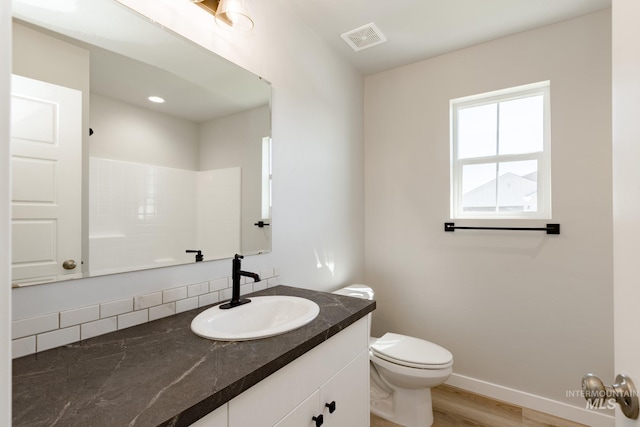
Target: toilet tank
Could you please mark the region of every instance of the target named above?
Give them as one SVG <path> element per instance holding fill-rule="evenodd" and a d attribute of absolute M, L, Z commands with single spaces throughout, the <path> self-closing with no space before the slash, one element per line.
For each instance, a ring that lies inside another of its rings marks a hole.
<path fill-rule="evenodd" d="M 375 300 L 375 294 L 373 289 L 365 285 L 359 284 L 354 284 L 341 288 L 333 292 L 335 294 L 344 295 L 359 298 L 370 300 Z M 372 313 L 367 314 L 369 336 L 371 337 L 371 329 Z"/>

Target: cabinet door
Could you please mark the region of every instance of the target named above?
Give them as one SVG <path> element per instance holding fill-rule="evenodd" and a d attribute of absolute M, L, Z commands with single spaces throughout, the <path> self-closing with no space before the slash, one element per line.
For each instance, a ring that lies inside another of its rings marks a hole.
<path fill-rule="evenodd" d="M 322 412 L 324 416 L 324 425 L 328 427 L 368 427 L 370 419 L 369 412 L 369 352 L 365 350 L 359 354 L 356 358 L 326 383 L 320 390 L 320 403 Z M 335 407 L 332 413 L 330 407 Z"/>
<path fill-rule="evenodd" d="M 322 411 L 319 410 L 319 392 L 318 390 L 310 396 L 285 417 L 277 423 L 274 427 L 314 427 L 316 424 L 313 418 L 321 414 Z"/>
<path fill-rule="evenodd" d="M 229 405 L 225 404 L 218 408 L 204 417 L 192 424 L 191 423 L 191 427 L 228 427 L 228 406 Z"/>
<path fill-rule="evenodd" d="M 233 399 L 229 401 L 229 427 L 270 427 L 275 425 L 323 385 L 352 362 L 360 353 L 368 348 L 367 319 L 363 318 L 252 387 Z M 368 411 L 368 396 L 365 404 Z M 365 376 L 368 382 L 368 370 Z M 352 425 L 348 427 L 358 427 L 358 425 Z M 365 391 L 368 395 L 368 385 Z M 327 425 L 325 414 L 325 427 Z"/>

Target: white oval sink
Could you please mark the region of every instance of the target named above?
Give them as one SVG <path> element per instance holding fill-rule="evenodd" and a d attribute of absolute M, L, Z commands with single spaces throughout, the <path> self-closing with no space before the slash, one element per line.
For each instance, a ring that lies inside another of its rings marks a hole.
<path fill-rule="evenodd" d="M 229 309 L 220 309 L 220 306 L 215 306 L 202 312 L 195 317 L 191 324 L 191 329 L 195 334 L 208 339 L 227 341 L 242 341 L 268 337 L 284 333 L 295 329 L 307 324 L 316 318 L 319 312 L 319 306 L 314 302 L 304 298 L 289 296 L 259 296 L 250 298 L 252 302 Z"/>

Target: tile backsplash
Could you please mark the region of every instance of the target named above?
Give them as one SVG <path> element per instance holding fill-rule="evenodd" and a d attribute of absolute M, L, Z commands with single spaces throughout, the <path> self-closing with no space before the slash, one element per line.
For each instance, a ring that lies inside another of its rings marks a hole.
<path fill-rule="evenodd" d="M 174 288 L 54 313 L 12 321 L 12 357 L 16 358 L 69 344 L 118 330 L 123 329 L 193 309 L 210 305 L 231 298 L 231 277 L 224 277 Z M 241 295 L 279 285 L 279 273 L 277 269 L 267 269 L 259 272 L 262 281 L 254 283 L 242 277 Z"/>

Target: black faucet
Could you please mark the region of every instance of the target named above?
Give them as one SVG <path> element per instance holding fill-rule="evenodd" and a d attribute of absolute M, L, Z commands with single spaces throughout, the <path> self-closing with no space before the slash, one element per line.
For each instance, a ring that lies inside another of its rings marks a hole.
<path fill-rule="evenodd" d="M 195 257 L 195 261 L 198 262 L 199 262 L 203 261 L 204 257 L 204 256 L 201 251 L 202 250 L 186 250 L 186 253 L 196 253 Z"/>
<path fill-rule="evenodd" d="M 235 253 L 234 259 L 232 261 L 232 298 L 230 302 L 220 305 L 220 309 L 230 309 L 251 302 L 251 299 L 240 299 L 240 277 L 242 276 L 254 278 L 254 282 L 257 282 L 261 280 L 258 274 L 244 271 L 241 270 L 241 261 L 244 257 Z"/>

